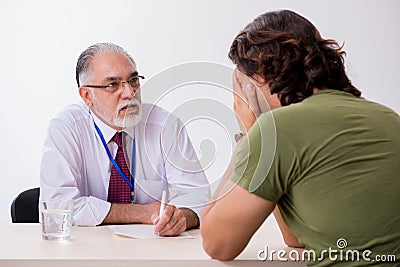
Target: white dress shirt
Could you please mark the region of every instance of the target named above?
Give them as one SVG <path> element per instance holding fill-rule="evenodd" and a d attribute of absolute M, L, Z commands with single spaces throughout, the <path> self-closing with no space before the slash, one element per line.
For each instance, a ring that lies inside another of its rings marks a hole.
<path fill-rule="evenodd" d="M 48 132 L 45 142 L 40 171 L 40 199 L 63 198 L 70 198 L 75 199 L 74 220 L 75 225 L 90 226 L 99 225 L 104 219 L 108 213 L 111 205 L 107 200 L 109 182 L 112 165 L 99 136 L 94 127 L 94 121 L 100 129 L 114 158 L 117 151 L 117 146 L 111 139 L 117 131 L 106 125 L 92 113 L 84 103 L 78 103 L 69 106 L 50 121 Z M 136 126 L 123 129 L 125 153 L 128 160 L 128 166 L 132 166 L 132 140 L 136 141 L 135 180 L 135 203 L 144 204 L 161 199 L 162 191 L 167 190 L 169 203 L 179 207 L 187 207 L 196 212 L 199 217 L 203 206 L 209 201 L 210 195 L 209 185 L 183 124 L 178 118 L 157 106 L 149 104 L 142 104 L 142 119 Z"/>

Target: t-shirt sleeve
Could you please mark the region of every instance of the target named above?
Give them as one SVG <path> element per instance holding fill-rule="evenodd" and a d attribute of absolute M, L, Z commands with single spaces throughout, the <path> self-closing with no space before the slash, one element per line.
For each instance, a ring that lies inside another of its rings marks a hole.
<path fill-rule="evenodd" d="M 250 192 L 255 194 L 267 200 L 277 203 L 286 190 L 287 181 L 284 180 L 285 175 L 281 175 L 279 156 L 276 155 L 277 139 L 277 133 L 274 118 L 271 111 L 259 117 L 257 121 L 250 130 L 245 140 L 241 143 L 237 153 L 237 160 L 232 174 L 230 179 Z"/>

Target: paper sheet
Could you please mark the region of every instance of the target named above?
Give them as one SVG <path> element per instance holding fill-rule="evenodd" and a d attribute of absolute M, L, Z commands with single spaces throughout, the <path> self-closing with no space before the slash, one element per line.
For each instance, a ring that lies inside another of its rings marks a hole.
<path fill-rule="evenodd" d="M 180 238 L 182 239 L 195 238 L 186 232 L 181 233 L 179 236 L 169 237 L 165 237 L 154 234 L 154 225 L 142 224 L 134 224 L 130 225 L 112 225 L 108 227 L 116 234 L 134 238 L 141 239 L 154 239 L 175 238 L 173 239 Z"/>

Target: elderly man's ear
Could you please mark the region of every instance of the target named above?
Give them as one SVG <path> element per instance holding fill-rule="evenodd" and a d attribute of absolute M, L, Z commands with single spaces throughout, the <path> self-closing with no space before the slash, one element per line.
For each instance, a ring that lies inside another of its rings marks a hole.
<path fill-rule="evenodd" d="M 90 108 L 91 108 L 93 104 L 93 100 L 92 93 L 88 88 L 84 87 L 80 86 L 82 87 L 79 87 L 79 93 L 82 99 L 86 105 Z"/>

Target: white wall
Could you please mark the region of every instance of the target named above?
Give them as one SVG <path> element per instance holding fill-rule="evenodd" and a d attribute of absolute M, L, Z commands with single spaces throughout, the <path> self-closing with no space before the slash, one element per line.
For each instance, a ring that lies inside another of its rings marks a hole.
<path fill-rule="evenodd" d="M 1 84 L 0 126 L 2 152 L 0 156 L 1 171 L 0 182 L 0 221 L 10 221 L 10 204 L 15 195 L 27 188 L 39 186 L 38 178 L 41 149 L 49 119 L 64 106 L 79 99 L 74 74 L 76 60 L 82 50 L 96 42 L 110 41 L 125 47 L 135 58 L 140 71 L 148 78 L 156 77 L 162 71 L 179 64 L 196 61 L 206 61 L 232 66 L 227 57 L 227 53 L 232 40 L 239 30 L 258 15 L 266 11 L 281 8 L 289 8 L 309 18 L 320 30 L 324 37 L 332 38 L 345 43 L 348 71 L 355 85 L 359 87 L 367 98 L 380 102 L 400 112 L 399 71 L 400 54 L 397 49 L 400 42 L 400 18 L 397 13 L 400 9 L 400 2 L 396 0 L 374 0 L 302 1 L 218 0 L 179 0 L 157 1 L 153 0 L 137 1 L 120 0 L 64 1 L 25 1 L 1 0 L 0 5 L 0 70 Z M 210 151 L 217 153 L 212 167 L 206 172 L 211 180 L 222 173 L 229 159 L 230 143 L 225 143 L 219 148 L 219 141 L 226 131 L 215 122 L 203 122 L 210 123 L 204 131 L 199 124 L 194 123 L 188 126 L 196 148 L 205 155 Z M 221 106 L 230 106 L 233 99 L 224 90 L 208 84 L 187 86 L 182 92 L 193 92 L 192 96 L 183 94 L 177 94 L 185 99 L 208 97 L 216 99 Z M 169 98 L 162 103 L 165 108 L 174 108 L 183 99 Z M 203 106 L 193 106 L 194 111 L 203 109 Z M 203 142 L 206 137 L 213 142 Z"/>

